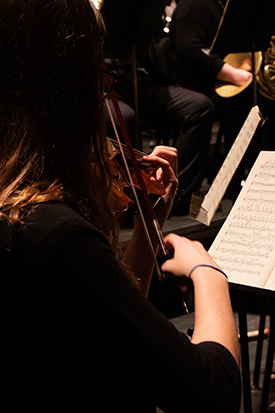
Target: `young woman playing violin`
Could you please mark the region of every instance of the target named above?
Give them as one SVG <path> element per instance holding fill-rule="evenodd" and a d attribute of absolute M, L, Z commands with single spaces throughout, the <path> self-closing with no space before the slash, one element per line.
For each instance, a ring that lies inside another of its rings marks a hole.
<path fill-rule="evenodd" d="M 1 370 L 3 379 L 2 398 L 3 411 L 54 412 L 153 412 L 157 406 L 168 412 L 238 412 L 240 398 L 239 347 L 230 302 L 227 279 L 200 244 L 172 234 L 165 239 L 166 248 L 174 251 L 174 256 L 162 265 L 163 273 L 175 278 L 181 286 L 190 277 L 194 285 L 196 305 L 195 327 L 192 340 L 179 331 L 149 303 L 146 297 L 150 284 L 153 262 L 144 234 L 140 214 L 135 215 L 133 236 L 123 257 L 119 257 L 117 222 L 112 212 L 112 178 L 104 124 L 102 82 L 103 40 L 105 33 L 102 18 L 89 0 L 5 0 L 0 3 L 0 48 L 1 64 L 0 123 L 0 191 L 1 213 L 0 217 L 1 289 L 2 317 L 1 321 L 2 343 Z M 177 186 L 176 169 L 177 154 L 173 148 L 158 147 L 144 160 L 157 166 L 157 174 L 165 189 L 165 194 L 154 209 L 161 227 L 169 213 Z M 157 249 L 157 241 L 153 239 L 153 247 Z"/>

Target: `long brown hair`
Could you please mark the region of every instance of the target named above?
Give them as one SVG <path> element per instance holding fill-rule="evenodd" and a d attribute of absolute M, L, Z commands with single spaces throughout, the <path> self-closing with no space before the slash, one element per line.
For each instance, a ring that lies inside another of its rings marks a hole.
<path fill-rule="evenodd" d="M 89 221 L 94 224 L 111 240 L 117 237 L 117 228 L 110 208 L 106 204 L 111 180 L 109 167 L 103 111 L 102 84 L 103 39 L 105 35 L 104 25 L 99 14 L 88 0 L 1 0 L 0 6 L 0 117 L 0 195 L 1 219 L 21 221 L 34 205 L 40 202 L 55 200 L 68 203 Z"/>

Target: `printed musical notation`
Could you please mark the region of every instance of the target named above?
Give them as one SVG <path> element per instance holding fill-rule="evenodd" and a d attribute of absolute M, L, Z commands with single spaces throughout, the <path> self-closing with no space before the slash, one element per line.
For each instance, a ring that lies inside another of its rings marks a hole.
<path fill-rule="evenodd" d="M 275 289 L 275 272 L 271 273 L 275 266 L 275 152 L 261 152 L 255 163 L 241 192 L 225 222 L 209 251 L 215 260 L 227 274 L 231 282 L 264 288 Z"/>

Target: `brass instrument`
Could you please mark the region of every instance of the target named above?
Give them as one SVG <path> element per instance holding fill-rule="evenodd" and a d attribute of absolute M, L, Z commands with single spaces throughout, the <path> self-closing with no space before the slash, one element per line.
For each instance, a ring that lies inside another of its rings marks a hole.
<path fill-rule="evenodd" d="M 269 46 L 266 52 L 263 53 L 263 61 L 261 67 L 261 69 L 256 76 L 257 80 L 257 84 L 258 90 L 262 95 L 270 100 L 275 100 L 275 35 L 271 37 Z"/>

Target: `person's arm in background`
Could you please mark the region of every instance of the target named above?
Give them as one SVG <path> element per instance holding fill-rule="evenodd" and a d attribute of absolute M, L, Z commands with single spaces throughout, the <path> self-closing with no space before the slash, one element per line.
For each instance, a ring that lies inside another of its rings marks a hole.
<path fill-rule="evenodd" d="M 177 56 L 178 64 L 182 64 L 182 68 L 186 76 L 191 76 L 192 81 L 196 80 L 198 82 L 210 80 L 214 80 L 224 63 L 221 57 L 209 54 L 209 49 L 215 36 L 222 13 L 222 11 L 215 2 L 207 0 L 185 0 L 179 2 L 175 11 L 172 17 L 172 21 L 170 25 L 170 42 L 172 55 Z"/>
<path fill-rule="evenodd" d="M 179 3 L 173 17 L 171 25 L 171 35 L 173 36 L 172 43 L 176 49 L 178 57 L 183 60 L 183 68 L 187 63 L 192 77 L 192 83 L 196 77 L 199 82 L 205 81 L 206 82 L 219 80 L 241 86 L 252 79 L 251 67 L 251 63 L 245 60 L 239 68 L 235 68 L 229 64 L 224 62 L 220 56 L 216 55 L 212 55 L 208 52 L 216 33 L 221 15 L 222 11 L 217 4 L 203 0 L 186 0 Z"/>
<path fill-rule="evenodd" d="M 217 76 L 217 79 L 222 81 L 225 82 L 234 84 L 238 86 L 241 86 L 251 81 L 252 81 L 252 73 L 249 71 L 250 65 L 244 63 L 247 61 L 244 61 L 242 67 L 240 68 L 235 68 L 230 65 L 231 64 L 225 63 L 223 65 Z M 245 69 L 241 68 L 244 67 Z"/>

